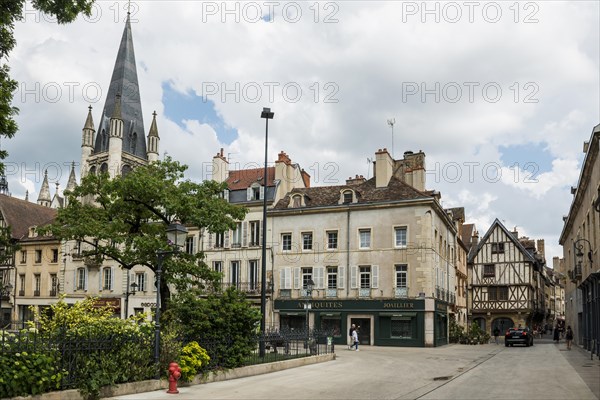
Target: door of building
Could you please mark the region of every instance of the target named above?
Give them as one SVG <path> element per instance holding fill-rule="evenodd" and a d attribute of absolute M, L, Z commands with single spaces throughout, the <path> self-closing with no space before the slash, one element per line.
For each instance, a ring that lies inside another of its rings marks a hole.
<path fill-rule="evenodd" d="M 351 324 L 353 324 L 357 327 L 358 333 L 359 343 L 362 345 L 371 345 L 370 339 L 371 337 L 371 328 L 370 324 L 371 320 L 368 318 L 351 318 Z"/>

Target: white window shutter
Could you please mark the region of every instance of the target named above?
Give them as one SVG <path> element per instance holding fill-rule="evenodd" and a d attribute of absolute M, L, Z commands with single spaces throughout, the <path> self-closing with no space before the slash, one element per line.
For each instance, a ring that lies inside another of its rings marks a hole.
<path fill-rule="evenodd" d="M 247 188 L 247 201 L 253 200 L 252 199 L 252 195 L 253 191 L 251 187 Z"/>
<path fill-rule="evenodd" d="M 230 239 L 230 235 L 231 231 L 227 230 L 229 231 L 224 232 L 224 242 L 223 247 L 227 248 L 229 247 Z"/>
<path fill-rule="evenodd" d="M 247 247 L 248 245 L 248 223 L 247 221 L 243 221 L 242 224 L 242 245 L 243 247 Z"/>
<path fill-rule="evenodd" d="M 103 281 L 103 276 L 105 268 L 100 268 L 98 271 L 98 285 L 99 291 L 102 291 L 103 289 L 103 284 L 102 279 Z"/>
<path fill-rule="evenodd" d="M 356 266 L 351 266 L 350 288 L 352 289 L 356 289 L 358 288 L 357 279 L 358 271 L 358 267 Z"/>
<path fill-rule="evenodd" d="M 75 269 L 74 272 L 73 289 L 75 292 L 77 289 L 77 271 L 79 270 Z"/>
<path fill-rule="evenodd" d="M 265 195 L 265 188 L 264 186 L 260 186 L 259 192 L 259 196 L 260 200 L 263 200 Z"/>
<path fill-rule="evenodd" d="M 341 266 L 339 267 L 338 268 L 338 275 L 337 280 L 338 284 L 338 288 L 343 289 L 345 288 L 345 266 Z"/>
<path fill-rule="evenodd" d="M 209 233 L 208 236 L 208 242 L 207 247 L 210 249 L 214 248 L 213 247 L 213 233 Z"/>
<path fill-rule="evenodd" d="M 229 191 L 230 190 L 226 189 L 224 191 L 224 198 L 228 203 L 229 201 Z"/>
<path fill-rule="evenodd" d="M 88 291 L 88 273 L 87 269 L 88 268 L 84 269 L 84 275 L 85 279 L 84 286 L 84 290 Z"/>
<path fill-rule="evenodd" d="M 286 272 L 289 270 L 286 268 L 284 268 L 280 270 L 280 281 L 279 283 L 280 289 L 286 289 Z"/>
<path fill-rule="evenodd" d="M 143 273 L 143 283 L 142 287 L 138 288 L 141 291 L 145 291 L 147 290 L 148 280 L 148 275 L 147 273 Z"/>
<path fill-rule="evenodd" d="M 372 281 L 371 279 L 372 288 L 378 288 L 379 274 L 379 266 L 377 265 L 372 265 L 371 269 Z"/>
<path fill-rule="evenodd" d="M 114 267 L 111 267 L 111 274 L 110 285 L 110 289 L 112 290 L 114 289 L 113 284 L 115 277 L 115 271 Z"/>
<path fill-rule="evenodd" d="M 318 266 L 314 268 L 316 281 L 315 280 L 316 288 L 319 289 L 324 289 L 324 267 L 320 266 Z"/>
<path fill-rule="evenodd" d="M 291 282 L 292 278 L 291 273 L 291 267 L 286 267 L 284 268 L 285 272 L 285 284 L 284 288 L 287 289 L 291 289 L 292 287 Z"/>
<path fill-rule="evenodd" d="M 293 269 L 294 277 L 293 275 L 294 285 L 294 289 L 300 289 L 301 284 L 300 273 L 300 267 L 294 267 Z"/>

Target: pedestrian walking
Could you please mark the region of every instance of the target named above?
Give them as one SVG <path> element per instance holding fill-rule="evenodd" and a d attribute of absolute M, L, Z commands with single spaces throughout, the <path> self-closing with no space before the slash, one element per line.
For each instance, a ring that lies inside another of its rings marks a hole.
<path fill-rule="evenodd" d="M 553 340 L 558 344 L 560 339 L 560 335 L 558 326 L 556 326 L 554 327 L 553 336 Z"/>
<path fill-rule="evenodd" d="M 352 349 L 352 346 L 355 346 L 355 351 L 359 351 L 358 347 L 359 345 L 358 332 L 358 328 L 360 328 L 361 327 L 357 327 L 357 328 L 353 330 L 352 335 L 353 344 L 351 347 Z"/>
<path fill-rule="evenodd" d="M 496 345 L 500 344 L 499 343 L 499 339 L 500 329 L 497 327 L 496 326 L 493 332 L 493 333 L 495 340 Z"/>
<path fill-rule="evenodd" d="M 353 332 L 357 329 L 356 328 L 355 324 L 351 324 L 351 326 L 348 333 L 349 339 L 348 350 L 351 350 L 354 344 L 353 336 Z"/>
<path fill-rule="evenodd" d="M 568 326 L 566 330 L 566 335 L 565 335 L 567 347 L 568 350 L 572 350 L 571 349 L 573 338 L 573 332 L 570 326 Z"/>

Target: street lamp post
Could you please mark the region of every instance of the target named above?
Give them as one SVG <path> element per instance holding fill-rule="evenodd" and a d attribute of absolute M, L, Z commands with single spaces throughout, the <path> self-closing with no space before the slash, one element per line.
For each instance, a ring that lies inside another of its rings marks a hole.
<path fill-rule="evenodd" d="M 183 245 L 187 237 L 188 230 L 179 221 L 175 221 L 168 226 L 166 230 L 168 243 L 172 250 L 161 250 L 157 251 L 156 285 L 157 291 L 155 321 L 155 346 L 154 357 L 157 370 L 156 375 L 156 379 L 160 379 L 160 325 L 161 303 L 161 279 L 163 262 L 166 257 L 176 253 L 179 251 L 179 247 Z"/>
<path fill-rule="evenodd" d="M 304 308 L 305 308 L 306 322 L 306 327 L 307 335 L 306 333 L 307 342 L 307 347 L 308 345 L 309 339 L 310 333 L 309 335 L 310 330 L 309 323 L 309 311 L 311 307 L 310 301 L 312 297 L 312 294 L 314 283 L 312 279 L 309 279 L 306 283 L 305 303 Z"/>
<path fill-rule="evenodd" d="M 573 277 L 577 280 L 582 277 L 582 261 L 584 254 L 583 250 L 584 248 L 584 242 L 588 245 L 590 250 L 587 254 L 591 263 L 592 261 L 592 244 L 586 239 L 582 238 L 577 240 L 573 243 L 574 255 L 574 264 Z"/>
<path fill-rule="evenodd" d="M 268 149 L 268 120 L 274 118 L 274 112 L 271 112 L 270 108 L 264 108 L 261 114 L 261 118 L 264 118 L 266 122 L 265 133 L 265 154 L 263 180 L 264 185 L 263 204 L 262 233 L 262 241 L 261 245 L 262 249 L 261 262 L 261 322 L 260 327 L 261 335 L 265 335 L 266 315 L 266 245 L 267 213 L 267 185 L 268 181 L 267 177 Z M 265 344 L 264 340 L 260 340 L 259 347 L 259 355 L 261 358 L 265 356 Z"/>
<path fill-rule="evenodd" d="M 127 273 L 127 291 L 125 294 L 125 306 L 124 319 L 127 319 L 128 315 L 129 303 L 129 296 L 131 295 L 135 295 L 138 286 L 136 282 L 129 284 L 130 280 L 130 274 L 128 270 Z M 131 291 L 129 291 L 129 288 L 131 288 Z"/>

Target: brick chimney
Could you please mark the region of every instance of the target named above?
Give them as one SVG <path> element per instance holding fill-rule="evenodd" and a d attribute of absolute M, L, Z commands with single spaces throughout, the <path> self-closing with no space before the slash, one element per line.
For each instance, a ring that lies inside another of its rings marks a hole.
<path fill-rule="evenodd" d="M 225 149 L 221 148 L 219 153 L 218 153 L 213 157 L 213 161 L 212 166 L 213 167 L 212 174 L 212 179 L 217 182 L 221 183 L 226 181 L 229 175 L 229 171 L 228 170 L 229 164 L 224 155 L 224 150 Z"/>
<path fill-rule="evenodd" d="M 365 182 L 366 180 L 363 175 L 355 175 L 355 177 L 354 178 L 350 177 L 346 180 L 346 185 L 355 185 L 360 184 Z"/>

